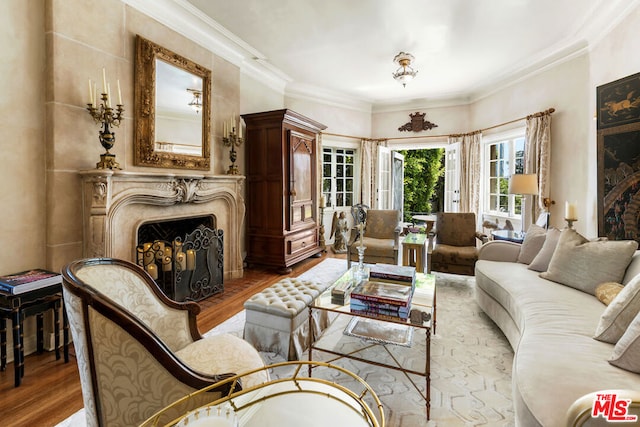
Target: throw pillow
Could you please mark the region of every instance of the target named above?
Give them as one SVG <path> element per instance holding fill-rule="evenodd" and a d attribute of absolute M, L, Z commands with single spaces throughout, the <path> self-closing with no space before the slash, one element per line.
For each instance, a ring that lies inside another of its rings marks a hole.
<path fill-rule="evenodd" d="M 626 285 L 607 307 L 602 314 L 595 333 L 595 339 L 605 342 L 615 344 L 625 332 L 633 320 L 640 311 L 640 274 Z"/>
<path fill-rule="evenodd" d="M 552 228 L 547 231 L 542 248 L 529 265 L 528 269 L 535 271 L 542 272 L 546 271 L 557 245 L 561 233 L 560 229 Z"/>
<path fill-rule="evenodd" d="M 609 363 L 620 368 L 636 373 L 640 373 L 640 315 L 637 315 L 633 320 L 623 335 L 615 346 L 612 356 Z"/>
<path fill-rule="evenodd" d="M 618 283 L 612 282 L 607 282 L 597 286 L 595 291 L 595 295 L 599 301 L 608 306 L 620 292 L 624 287 L 623 285 Z"/>
<path fill-rule="evenodd" d="M 546 235 L 546 230 L 538 225 L 532 224 L 527 231 L 523 242 L 521 246 L 517 261 L 518 262 L 526 264 L 530 264 L 541 249 L 545 241 Z"/>
<path fill-rule="evenodd" d="M 621 282 L 631 259 L 638 246 L 637 242 L 632 240 L 622 241 L 590 241 L 572 229 L 564 229 L 561 233 L 559 240 L 546 272 L 541 273 L 540 277 L 595 295 L 595 288 L 600 284 L 606 282 Z"/>

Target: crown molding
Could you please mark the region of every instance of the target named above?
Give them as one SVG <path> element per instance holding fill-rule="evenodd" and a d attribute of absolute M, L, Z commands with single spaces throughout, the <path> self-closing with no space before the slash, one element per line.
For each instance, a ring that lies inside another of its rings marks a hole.
<path fill-rule="evenodd" d="M 263 54 L 245 42 L 185 0 L 121 0 L 127 5 L 150 17 L 174 31 L 198 44 L 240 68 L 242 72 L 261 82 L 280 93 L 284 93 L 284 89 L 287 83 L 291 78 L 268 62 Z"/>
<path fill-rule="evenodd" d="M 640 5 L 640 0 L 602 0 L 594 6 L 581 22 L 574 23 L 567 39 L 559 41 L 548 49 L 519 63 L 488 80 L 482 81 L 466 92 L 444 93 L 434 97 L 405 100 L 400 99 L 380 101 L 347 95 L 326 89 L 294 82 L 286 73 L 269 63 L 264 55 L 185 0 L 121 0 L 126 4 L 138 10 L 235 65 L 239 67 L 241 72 L 263 83 L 272 89 L 288 97 L 316 102 L 326 105 L 366 112 L 378 113 L 403 111 L 413 109 L 450 107 L 470 104 L 585 53 L 612 31 L 623 19 Z"/>

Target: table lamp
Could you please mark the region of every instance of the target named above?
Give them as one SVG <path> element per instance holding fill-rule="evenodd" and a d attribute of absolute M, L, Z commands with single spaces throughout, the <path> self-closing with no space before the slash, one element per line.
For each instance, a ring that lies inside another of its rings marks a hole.
<path fill-rule="evenodd" d="M 538 195 L 537 174 L 514 174 L 510 177 L 508 190 L 509 194 L 530 195 Z M 521 223 L 521 234 L 524 235 L 524 211 L 525 201 L 523 197 L 522 201 L 521 214 L 522 218 Z"/>

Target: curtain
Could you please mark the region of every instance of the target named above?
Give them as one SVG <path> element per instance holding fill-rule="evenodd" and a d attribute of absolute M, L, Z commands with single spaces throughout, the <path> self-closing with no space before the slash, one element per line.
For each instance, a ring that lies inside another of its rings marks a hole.
<path fill-rule="evenodd" d="M 480 158 L 481 152 L 481 143 L 482 135 L 480 131 L 463 135 L 460 145 L 460 212 L 474 212 L 476 215 L 476 220 L 480 222 L 480 202 L 481 162 Z"/>
<path fill-rule="evenodd" d="M 527 117 L 526 122 L 525 145 L 525 163 L 524 174 L 537 174 L 538 188 L 538 194 L 535 196 L 525 196 L 525 203 L 523 215 L 523 229 L 527 229 L 546 208 L 544 204 L 545 199 L 549 198 L 550 151 L 551 135 L 551 111 L 544 111 Z"/>
<path fill-rule="evenodd" d="M 377 140 L 363 139 L 361 142 L 361 166 L 360 171 L 361 193 L 361 199 L 360 203 L 364 204 L 372 208 L 376 208 L 377 204 L 377 189 L 378 159 L 378 146 L 387 146 L 387 140 Z"/>

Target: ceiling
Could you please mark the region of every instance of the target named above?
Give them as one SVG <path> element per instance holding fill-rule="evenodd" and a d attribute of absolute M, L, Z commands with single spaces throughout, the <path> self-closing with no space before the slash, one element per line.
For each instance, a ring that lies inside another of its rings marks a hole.
<path fill-rule="evenodd" d="M 301 0 L 234 0 L 231 8 L 229 0 L 187 0 L 233 40 L 243 53 L 245 63 L 252 62 L 284 80 L 286 93 L 342 97 L 378 105 L 389 105 L 422 101 L 447 101 L 468 102 L 544 67 L 583 52 L 613 27 L 639 2 L 635 0 Z M 411 64 L 420 72 L 405 88 L 390 75 L 397 67 L 392 58 L 401 51 L 412 53 L 416 60 Z"/>

